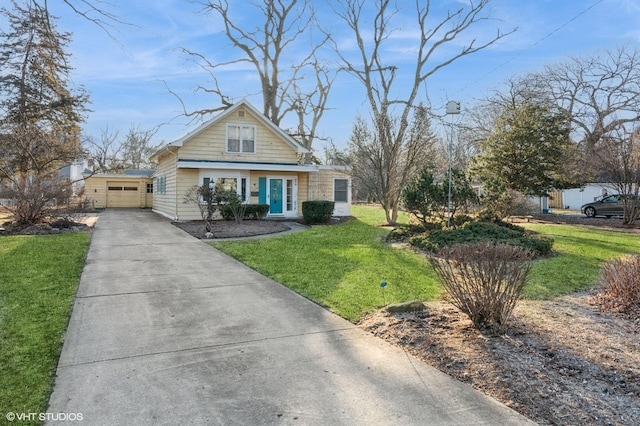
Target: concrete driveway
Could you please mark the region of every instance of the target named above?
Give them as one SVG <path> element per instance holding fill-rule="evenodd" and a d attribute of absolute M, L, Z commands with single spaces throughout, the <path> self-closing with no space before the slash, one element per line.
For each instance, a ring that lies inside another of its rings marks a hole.
<path fill-rule="evenodd" d="M 145 210 L 105 210 L 98 218 L 57 371 L 57 377 L 48 412 L 81 414 L 83 425 L 268 425 L 273 424 L 324 425 L 488 425 L 529 424 L 528 420 L 501 404 L 477 392 L 333 314 L 172 226 L 167 220 Z"/>

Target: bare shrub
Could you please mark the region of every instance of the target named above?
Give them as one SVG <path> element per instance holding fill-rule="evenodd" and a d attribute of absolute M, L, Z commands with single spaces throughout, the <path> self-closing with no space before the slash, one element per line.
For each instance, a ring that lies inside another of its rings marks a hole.
<path fill-rule="evenodd" d="M 199 209 L 205 228 L 206 232 L 211 232 L 211 223 L 214 218 L 214 214 L 219 210 L 220 201 L 213 189 L 208 185 L 201 185 L 203 186 L 194 185 L 187 193 L 184 199 L 184 203 L 189 204 L 195 204 Z"/>
<path fill-rule="evenodd" d="M 525 216 L 539 214 L 540 212 L 540 206 L 530 198 L 517 191 L 509 190 L 509 195 L 511 199 L 511 206 L 510 215 L 515 216 Z"/>
<path fill-rule="evenodd" d="M 54 215 L 56 210 L 67 205 L 72 195 L 70 183 L 67 179 L 59 178 L 55 172 L 36 175 L 15 177 L 9 186 L 0 186 L 0 203 L 13 214 L 13 221 L 20 226 L 26 226 L 43 222 L 48 217 Z"/>
<path fill-rule="evenodd" d="M 601 273 L 601 281 L 603 288 L 598 296 L 601 304 L 604 308 L 609 310 L 631 314 L 638 316 L 640 315 L 640 255 L 629 255 L 606 263 L 602 268 Z"/>
<path fill-rule="evenodd" d="M 533 253 L 523 248 L 504 244 L 494 244 L 490 242 L 482 242 L 457 245 L 440 249 L 435 257 L 431 257 L 430 261 L 447 292 L 452 304 L 469 317 L 477 329 L 499 332 L 506 323 L 521 296 L 526 277 L 530 269 Z"/>

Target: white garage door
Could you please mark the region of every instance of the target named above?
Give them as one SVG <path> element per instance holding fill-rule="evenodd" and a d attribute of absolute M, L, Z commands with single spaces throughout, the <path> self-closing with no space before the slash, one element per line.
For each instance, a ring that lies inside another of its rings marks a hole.
<path fill-rule="evenodd" d="M 107 182 L 107 207 L 118 208 L 131 208 L 140 207 L 140 195 L 137 182 Z"/>

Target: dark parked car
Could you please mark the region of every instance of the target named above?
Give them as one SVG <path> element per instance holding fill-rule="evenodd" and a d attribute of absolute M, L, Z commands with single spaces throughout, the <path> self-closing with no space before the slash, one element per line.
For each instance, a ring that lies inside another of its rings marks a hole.
<path fill-rule="evenodd" d="M 581 206 L 581 212 L 585 214 L 587 217 L 606 216 L 606 217 L 619 216 L 623 216 L 623 205 L 626 197 L 624 195 L 616 194 L 606 196 L 599 200 Z"/>

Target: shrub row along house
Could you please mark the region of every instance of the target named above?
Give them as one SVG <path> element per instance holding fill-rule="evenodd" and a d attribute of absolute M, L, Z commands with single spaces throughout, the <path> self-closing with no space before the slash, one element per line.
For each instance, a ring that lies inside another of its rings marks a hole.
<path fill-rule="evenodd" d="M 209 185 L 217 190 L 235 191 L 245 203 L 269 204 L 268 218 L 294 218 L 302 216 L 302 202 L 309 200 L 327 200 L 335 202 L 334 216 L 350 216 L 351 196 L 351 179 L 346 169 L 340 166 L 324 166 L 304 163 L 304 157 L 309 151 L 268 119 L 245 99 L 230 107 L 183 137 L 164 146 L 153 155 L 151 160 L 158 165 L 151 178 L 141 177 L 136 180 L 131 176 L 96 175 L 88 178 L 85 194 L 94 201 L 95 207 L 149 207 L 147 198 L 142 193 L 153 187 L 152 207 L 154 212 L 174 220 L 201 220 L 198 206 L 185 201 L 195 186 Z"/>

